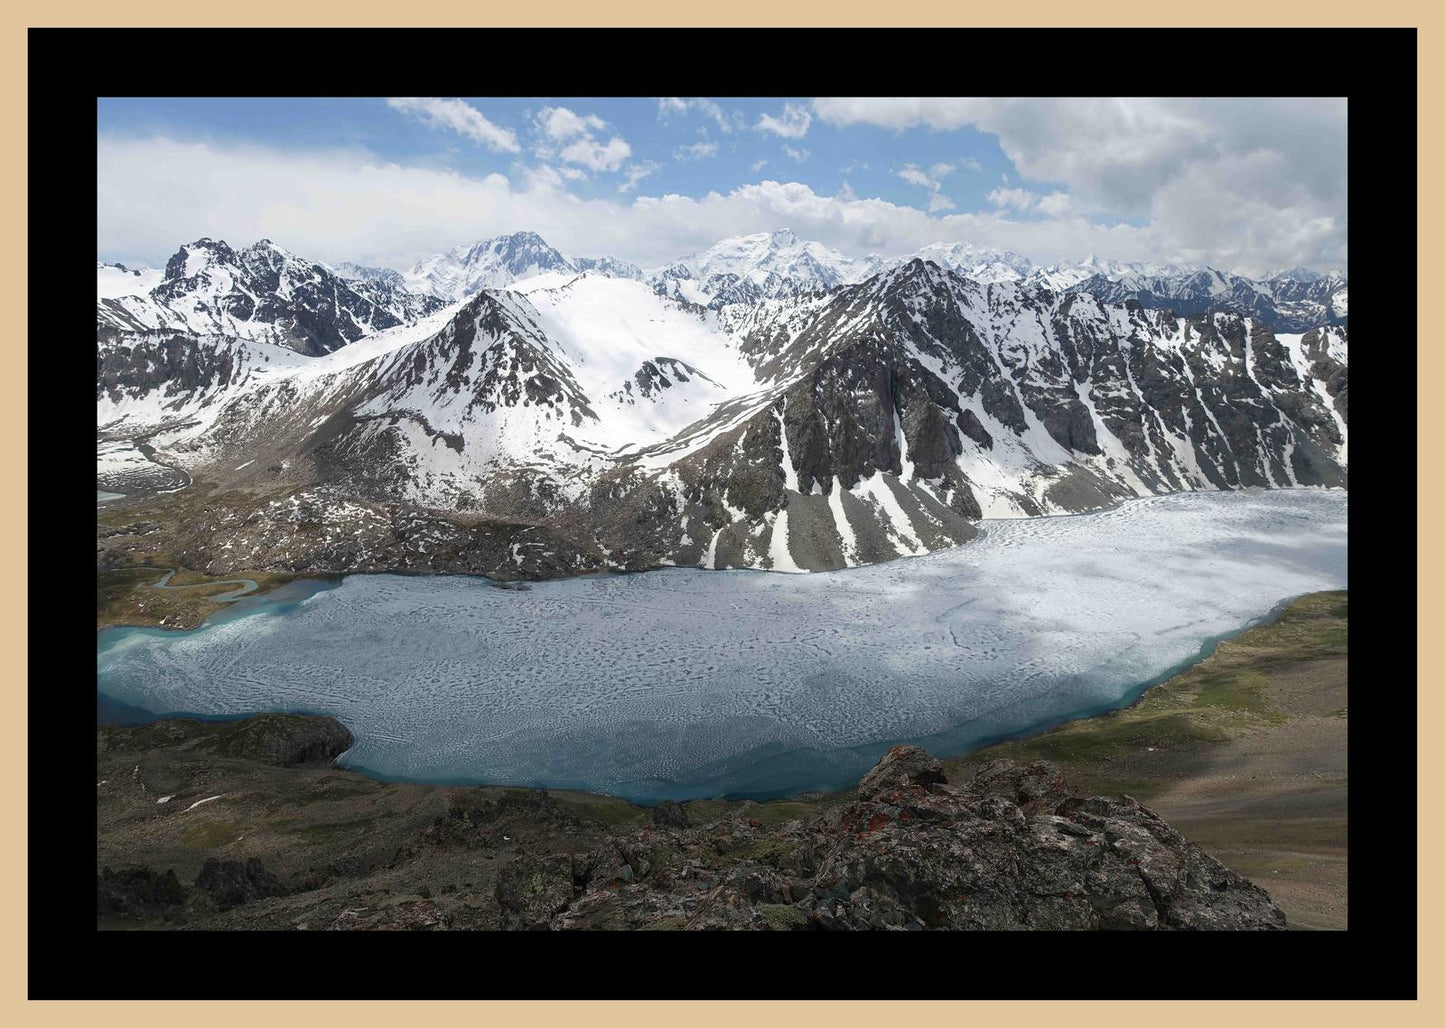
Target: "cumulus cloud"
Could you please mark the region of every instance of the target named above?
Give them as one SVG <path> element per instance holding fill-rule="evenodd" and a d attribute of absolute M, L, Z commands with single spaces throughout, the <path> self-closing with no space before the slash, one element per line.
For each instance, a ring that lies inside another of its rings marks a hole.
<path fill-rule="evenodd" d="M 454 131 L 494 151 L 517 153 L 520 149 L 515 132 L 492 122 L 474 107 L 458 99 L 393 97 L 388 100 L 389 107 L 430 126 Z"/>
<path fill-rule="evenodd" d="M 596 172 L 607 172 L 616 171 L 631 154 L 631 147 L 620 137 L 614 136 L 605 144 L 601 143 L 594 137 L 587 135 L 573 142 L 561 150 L 558 155 L 563 161 L 584 166 Z"/>
<path fill-rule="evenodd" d="M 751 164 L 750 167 L 751 172 L 755 174 L 761 171 L 768 163 L 768 159 L 764 158 L 756 161 Z"/>
<path fill-rule="evenodd" d="M 806 106 L 787 102 L 780 116 L 775 117 L 769 114 L 762 114 L 756 126 L 757 130 L 769 132 L 785 138 L 799 139 L 805 136 L 810 126 L 813 116 Z"/>
<path fill-rule="evenodd" d="M 1090 214 L 1096 220 L 1111 218 L 1148 222 L 1170 259 L 1216 263 L 1260 272 L 1269 264 L 1343 264 L 1347 258 L 1346 167 L 1347 109 L 1344 99 L 1137 99 L 819 98 L 811 107 L 819 121 L 836 126 L 867 124 L 898 131 L 919 128 L 942 132 L 969 126 L 992 135 L 1026 181 L 1063 185 L 1072 211 Z M 1061 214 L 1064 201 L 1055 198 L 1044 213 Z"/>
<path fill-rule="evenodd" d="M 1038 201 L 1038 195 L 1025 189 L 1015 187 L 1006 189 L 1002 188 L 996 188 L 987 195 L 987 199 L 997 207 L 1010 208 L 1021 211 L 1026 211 L 1032 209 Z"/>
<path fill-rule="evenodd" d="M 931 216 L 923 210 L 878 199 L 820 195 L 806 184 L 769 180 L 695 198 L 672 194 L 582 198 L 569 191 L 559 171 L 473 177 L 433 167 L 404 167 L 359 150 L 287 151 L 238 144 L 102 137 L 98 141 L 98 250 L 101 258 L 162 263 L 183 243 L 204 235 L 241 245 L 266 236 L 304 255 L 323 261 L 351 260 L 402 268 L 449 247 L 513 231 L 533 230 L 566 252 L 612 255 L 655 267 L 732 235 L 789 228 L 850 254 L 904 254 L 934 241 L 967 241 L 1016 249 L 1046 261 L 1093 252 L 1103 257 L 1160 256 L 1154 231 L 1123 225 L 1106 229 L 1079 217 L 1020 223 L 996 213 Z M 632 164 L 624 174 L 643 181 L 645 164 Z"/>
<path fill-rule="evenodd" d="M 556 107 L 544 107 L 535 118 L 539 132 L 551 140 L 559 142 L 575 136 L 585 134 L 592 130 L 601 130 L 607 125 L 601 118 L 594 115 L 579 115 L 566 108 Z"/>
<path fill-rule="evenodd" d="M 714 142 L 700 142 L 679 147 L 675 150 L 673 155 L 675 159 L 680 161 L 693 160 L 716 156 L 718 149 L 718 144 Z"/>
<path fill-rule="evenodd" d="M 910 164 L 897 172 L 898 177 L 909 183 L 931 189 L 938 189 L 938 184 L 925 173 L 915 166 Z"/>
<path fill-rule="evenodd" d="M 628 192 L 634 190 L 643 179 L 659 170 L 661 166 L 658 162 L 647 160 L 627 165 L 623 173 L 623 180 L 618 186 L 618 192 Z"/>
<path fill-rule="evenodd" d="M 734 126 L 733 122 L 717 103 L 706 98 L 696 98 L 686 99 L 674 97 L 658 98 L 658 119 L 665 121 L 674 116 L 683 116 L 693 111 L 712 120 L 719 130 L 725 133 L 732 133 Z"/>
<path fill-rule="evenodd" d="M 440 168 L 399 165 L 359 149 L 294 151 L 241 144 L 100 136 L 98 140 L 98 249 L 101 259 L 161 264 L 183 243 L 205 235 L 242 245 L 266 236 L 306 256 L 332 262 L 346 260 L 403 268 L 446 248 L 512 231 L 534 230 L 568 253 L 611 254 L 652 268 L 736 234 L 790 228 L 854 256 L 903 254 L 930 243 L 963 241 L 1018 250 L 1044 263 L 1094 252 L 1104 259 L 1155 259 L 1252 271 L 1307 262 L 1309 253 L 1335 253 L 1342 227 L 1328 215 L 1296 221 L 1266 199 L 1257 199 L 1237 217 L 1248 225 L 1225 244 L 1194 245 L 1180 240 L 1214 239 L 1211 219 L 1237 216 L 1211 207 L 1218 183 L 1210 167 L 1173 176 L 1152 220 L 1102 224 L 1061 190 L 1046 191 L 1025 216 L 1006 204 L 973 214 L 941 206 L 949 199 L 929 200 L 934 212 L 880 199 L 859 199 L 849 186 L 828 197 L 799 182 L 767 180 L 697 197 L 640 194 L 655 162 L 622 161 L 619 192 L 584 199 L 569 190 L 566 175 L 582 168 L 549 163 L 513 174 L 466 175 Z M 1278 160 L 1256 155 L 1229 172 L 1234 180 L 1282 175 Z"/>
<path fill-rule="evenodd" d="M 785 154 L 793 160 L 800 163 L 806 161 L 810 156 L 810 151 L 805 148 L 794 148 L 784 143 L 782 147 Z"/>
<path fill-rule="evenodd" d="M 956 206 L 952 199 L 941 192 L 943 179 L 956 170 L 957 166 L 946 162 L 936 162 L 926 172 L 913 164 L 905 164 L 903 168 L 896 172 L 897 176 L 906 182 L 928 189 L 930 193 L 927 210 L 931 213 L 954 209 Z"/>

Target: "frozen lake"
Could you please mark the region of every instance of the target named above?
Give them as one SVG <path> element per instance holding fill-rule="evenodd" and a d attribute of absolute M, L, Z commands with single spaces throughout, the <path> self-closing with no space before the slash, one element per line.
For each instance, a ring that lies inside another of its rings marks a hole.
<path fill-rule="evenodd" d="M 915 740 L 943 756 L 962 753 L 978 742 L 1118 705 L 1290 596 L 1347 585 L 1347 493 L 1295 490 L 1151 496 L 1096 515 L 982 522 L 983 538 L 959 549 L 862 568 L 806 575 L 680 569 L 534 583 L 525 591 L 496 588 L 481 578 L 353 576 L 336 585 L 294 584 L 265 598 L 250 598 L 193 633 L 114 628 L 98 636 L 99 687 L 104 696 L 151 711 L 221 715 L 292 709 L 336 715 L 359 740 L 341 763 L 385 778 L 577 787 L 645 801 L 726 794 L 764 796 L 850 786 L 891 743 Z"/>

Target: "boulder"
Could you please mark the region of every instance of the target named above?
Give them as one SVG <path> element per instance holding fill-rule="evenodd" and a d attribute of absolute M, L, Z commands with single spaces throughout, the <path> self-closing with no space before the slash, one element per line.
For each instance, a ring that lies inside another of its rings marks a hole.
<path fill-rule="evenodd" d="M 267 870 L 259 858 L 250 858 L 244 861 L 234 860 L 218 860 L 213 858 L 206 861 L 195 882 L 196 888 L 210 899 L 217 908 L 224 910 L 259 899 L 281 894 L 285 891 L 277 878 Z"/>
<path fill-rule="evenodd" d="M 877 799 L 902 791 L 922 790 L 928 792 L 947 783 L 941 762 L 925 751 L 915 746 L 901 745 L 892 748 L 884 756 L 859 782 L 858 793 L 860 799 Z"/>
<path fill-rule="evenodd" d="M 344 725 L 332 717 L 288 714 L 265 714 L 224 725 L 216 734 L 216 750 L 221 756 L 254 760 L 278 766 L 291 766 L 307 763 L 330 762 L 350 748 L 354 739 Z"/>

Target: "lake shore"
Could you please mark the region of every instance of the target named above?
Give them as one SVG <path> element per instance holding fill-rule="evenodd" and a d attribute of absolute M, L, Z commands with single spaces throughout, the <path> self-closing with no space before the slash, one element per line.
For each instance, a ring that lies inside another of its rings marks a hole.
<path fill-rule="evenodd" d="M 1348 592 L 1314 593 L 1292 602 L 1272 621 L 1221 643 L 1208 658 L 1148 692 L 1130 707 L 1059 727 L 1028 738 L 1004 742 L 946 764 L 961 774 L 997 756 L 1020 761 L 1047 759 L 1067 765 L 1090 791 L 1132 794 L 1213 855 L 1268 890 L 1290 918 L 1292 928 L 1343 929 L 1347 927 L 1348 807 Z"/>
<path fill-rule="evenodd" d="M 1044 757 L 1064 765 L 1086 793 L 1134 795 L 1206 852 L 1268 892 L 1295 928 L 1345 928 L 1347 663 L 1347 592 L 1302 596 L 1273 621 L 1220 644 L 1210 657 L 1153 689 L 1128 708 L 980 750 L 944 765 L 949 782 L 968 781 L 979 767 L 1001 756 L 1024 762 Z M 211 742 L 237 725 L 170 721 L 129 729 L 100 725 L 99 867 L 141 864 L 190 882 L 208 858 L 261 859 L 283 877 L 303 876 L 311 866 L 349 866 L 356 872 L 316 876 L 310 900 L 291 898 L 265 910 L 239 907 L 218 920 L 215 927 L 297 927 L 313 916 L 297 910 L 356 907 L 363 895 L 373 912 L 414 904 L 460 911 L 484 907 L 498 867 L 529 845 L 560 841 L 535 817 L 494 841 L 486 861 L 461 873 L 443 859 L 421 872 L 391 867 L 393 855 L 431 830 L 459 805 L 507 802 L 520 810 L 557 810 L 578 838 L 647 826 L 658 816 L 651 810 L 612 797 L 578 792 L 388 783 L 332 766 L 273 767 L 221 753 Z M 728 820 L 769 827 L 823 815 L 855 799 L 853 790 L 770 802 L 699 800 L 677 805 L 693 825 Z M 161 799 L 187 807 L 184 823 L 157 820 Z M 128 927 L 125 917 L 106 926 Z"/>

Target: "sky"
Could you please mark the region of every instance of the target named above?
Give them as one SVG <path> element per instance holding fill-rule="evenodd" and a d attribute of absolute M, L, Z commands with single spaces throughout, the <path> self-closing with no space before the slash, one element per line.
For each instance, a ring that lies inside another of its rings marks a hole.
<path fill-rule="evenodd" d="M 98 257 L 158 267 L 183 243 L 206 235 L 239 246 L 265 237 L 308 258 L 405 268 L 444 249 L 515 231 L 534 230 L 566 254 L 617 257 L 653 268 L 734 235 L 787 228 L 853 256 L 906 254 L 935 241 L 1014 249 L 1041 264 L 1086 257 L 1206 264 L 1248 275 L 1296 265 L 1347 270 L 1345 99 L 638 98 L 393 98 L 101 98 L 98 102 Z"/>

